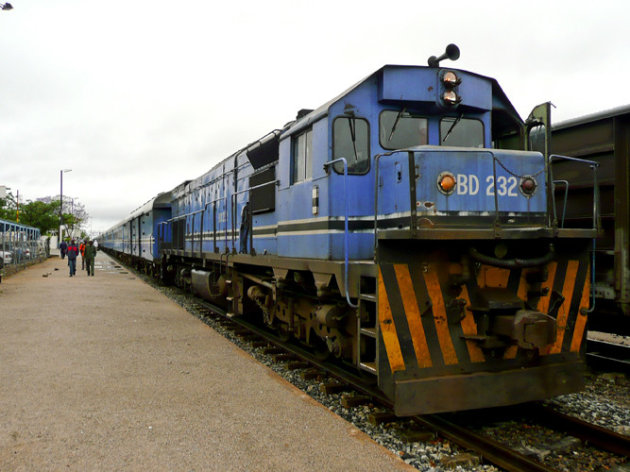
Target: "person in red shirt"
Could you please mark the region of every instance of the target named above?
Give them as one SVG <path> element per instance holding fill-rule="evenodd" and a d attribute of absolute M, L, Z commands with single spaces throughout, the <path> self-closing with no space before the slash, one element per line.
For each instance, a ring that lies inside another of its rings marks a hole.
<path fill-rule="evenodd" d="M 72 240 L 68 246 L 67 251 L 68 262 L 70 273 L 70 277 L 76 275 L 76 260 L 79 253 L 79 249 L 74 240 Z"/>
<path fill-rule="evenodd" d="M 81 255 L 82 263 L 82 270 L 85 270 L 85 250 L 86 246 L 84 242 L 82 241 L 79 245 L 79 250 Z"/>

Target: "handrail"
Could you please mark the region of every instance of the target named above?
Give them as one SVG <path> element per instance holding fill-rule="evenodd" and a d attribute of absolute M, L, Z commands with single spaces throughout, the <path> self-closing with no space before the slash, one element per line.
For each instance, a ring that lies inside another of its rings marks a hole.
<path fill-rule="evenodd" d="M 562 184 L 565 186 L 564 191 L 563 207 L 562 216 L 560 224 L 560 228 L 564 228 L 564 222 L 566 214 L 567 202 L 568 200 L 569 182 L 566 180 L 559 179 L 561 180 L 553 180 L 552 182 L 553 186 L 554 204 L 552 205 L 554 220 L 557 220 L 556 208 L 555 203 L 555 188 L 557 184 Z"/>
<path fill-rule="evenodd" d="M 348 207 L 347 184 L 348 165 L 345 157 L 341 157 L 334 160 L 324 163 L 324 170 L 328 173 L 328 168 L 338 162 L 343 162 L 344 166 L 344 217 L 345 215 L 344 224 L 344 281 L 346 301 L 349 306 L 353 308 L 359 307 L 351 302 L 349 294 L 348 276 L 349 268 L 349 256 L 348 252 L 349 248 L 348 235 L 349 237 L 348 222 Z"/>
<path fill-rule="evenodd" d="M 567 156 L 554 154 L 549 157 L 550 164 L 554 160 L 558 160 L 560 159 L 583 163 L 589 165 L 593 171 L 593 224 L 592 229 L 597 230 L 601 229 L 601 216 L 599 210 L 599 188 L 597 174 L 597 170 L 600 165 L 597 161 L 590 160 Z M 554 214 L 555 216 L 555 192 L 552 192 Z M 550 173 L 553 173 L 553 171 L 550 166 Z"/>
<path fill-rule="evenodd" d="M 260 188 L 265 187 L 271 185 L 277 185 L 280 181 L 277 179 L 267 182 L 232 193 L 231 197 L 232 215 L 232 251 L 235 252 L 236 250 L 234 245 L 235 241 L 236 221 L 235 214 L 236 216 L 236 206 L 237 204 L 236 199 L 238 195 Z M 253 249 L 253 228 L 250 228 L 249 235 L 249 244 L 250 250 Z M 251 208 L 249 211 L 251 212 Z"/>
<path fill-rule="evenodd" d="M 380 163 L 381 158 L 388 157 L 398 153 L 406 152 L 410 154 L 417 152 L 431 153 L 432 152 L 445 152 L 445 148 L 435 147 L 414 147 L 400 149 L 378 154 L 375 157 L 375 176 L 374 199 L 374 257 L 375 259 L 378 245 L 378 195 Z M 494 150 L 490 149 L 476 149 L 460 148 L 456 152 L 477 153 L 482 153 L 489 154 L 493 161 L 493 178 L 494 198 L 495 228 L 498 223 L 499 217 L 499 207 L 496 172 L 496 165 L 497 163 L 508 173 L 516 177 L 524 177 L 516 174 L 506 167 L 496 155 Z M 412 166 L 410 166 L 409 179 L 410 190 L 413 186 L 413 180 L 415 176 L 412 171 Z M 536 175 L 544 171 L 543 167 Z M 413 215 L 414 208 L 409 208 Z M 415 227 L 410 229 L 415 232 Z"/>
<path fill-rule="evenodd" d="M 202 216 L 201 225 L 201 229 L 202 235 L 201 237 L 203 245 L 203 222 L 204 218 L 203 217 L 209 205 L 213 205 L 213 249 L 215 252 L 217 248 L 216 243 L 216 234 L 217 230 L 216 225 L 216 203 L 221 201 L 225 199 L 225 197 L 221 197 L 213 200 L 204 204 L 204 208 Z M 227 233 L 227 227 L 226 230 Z"/>
<path fill-rule="evenodd" d="M 600 165 L 597 161 L 590 160 L 567 156 L 554 154 L 549 157 L 550 164 L 555 159 L 560 159 L 583 163 L 589 165 L 593 171 L 593 225 L 592 229 L 599 231 L 601 227 L 601 215 L 599 209 L 599 203 L 600 195 L 597 174 L 597 170 Z M 595 257 L 596 247 L 596 237 L 592 238 L 591 271 L 591 301 L 592 305 L 586 310 L 586 314 L 594 313 L 595 308 L 595 277 L 596 261 Z M 553 192 L 553 207 L 555 216 L 555 192 Z M 568 193 L 568 184 L 565 196 L 565 203 Z M 550 167 L 550 173 L 553 173 L 551 166 Z"/>

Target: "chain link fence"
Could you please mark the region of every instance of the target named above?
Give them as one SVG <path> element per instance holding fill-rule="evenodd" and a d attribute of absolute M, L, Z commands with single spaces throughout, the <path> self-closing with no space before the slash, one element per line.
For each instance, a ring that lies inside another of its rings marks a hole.
<path fill-rule="evenodd" d="M 0 282 L 2 276 L 13 273 L 28 265 L 42 260 L 48 257 L 49 253 L 49 247 L 48 240 L 42 238 L 39 229 L 14 222 L 0 219 Z"/>

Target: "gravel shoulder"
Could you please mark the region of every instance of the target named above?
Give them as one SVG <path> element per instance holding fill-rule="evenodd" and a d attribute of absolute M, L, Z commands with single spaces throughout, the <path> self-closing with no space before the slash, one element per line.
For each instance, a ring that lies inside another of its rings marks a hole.
<path fill-rule="evenodd" d="M 248 356 L 209 327 L 114 263 L 109 257 L 99 251 L 95 278 L 79 270 L 76 277 L 69 278 L 66 263 L 56 257 L 3 280 L 0 286 L 0 471 L 76 470 L 164 470 L 231 471 L 414 470 L 389 451 Z"/>

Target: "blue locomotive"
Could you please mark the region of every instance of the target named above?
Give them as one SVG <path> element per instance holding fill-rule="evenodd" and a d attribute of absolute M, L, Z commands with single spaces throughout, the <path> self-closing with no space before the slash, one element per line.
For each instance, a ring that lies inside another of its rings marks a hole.
<path fill-rule="evenodd" d="M 589 306 L 590 273 L 589 246 L 597 231 L 597 200 L 593 191 L 593 223 L 585 228 L 562 229 L 558 224 L 554 181 L 547 151 L 550 131 L 549 104 L 538 106 L 524 122 L 494 79 L 440 65 L 443 60 L 459 58 L 459 48 L 450 44 L 442 57 L 431 56 L 428 67 L 386 65 L 319 108 L 300 111 L 295 120 L 237 151 L 204 174 L 156 197 L 102 236 L 102 246 L 224 308 L 228 315 L 254 317 L 283 336 L 296 338 L 322 355 L 334 356 L 373 379 L 393 402 L 398 416 L 523 403 L 581 389 L 585 330 Z M 595 172 L 596 165 L 568 157 L 588 172 Z"/>

